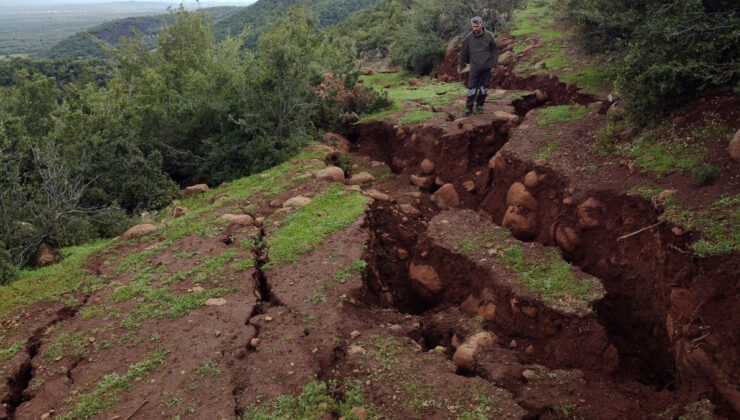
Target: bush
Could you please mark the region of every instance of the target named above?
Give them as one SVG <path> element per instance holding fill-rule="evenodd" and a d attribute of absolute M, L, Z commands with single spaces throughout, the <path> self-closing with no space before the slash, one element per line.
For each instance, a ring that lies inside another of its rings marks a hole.
<path fill-rule="evenodd" d="M 695 182 L 697 186 L 701 186 L 719 177 L 721 173 L 721 168 L 711 165 L 706 165 L 694 168 L 692 168 L 691 175 Z"/>
<path fill-rule="evenodd" d="M 443 41 L 434 34 L 410 32 L 402 34 L 394 45 L 391 51 L 393 62 L 402 66 L 406 69 L 419 74 L 428 74 L 440 64 L 444 58 L 445 50 Z"/>
<path fill-rule="evenodd" d="M 5 248 L 5 244 L 0 240 L 0 285 L 5 285 L 10 283 L 17 278 L 18 272 L 17 268 L 11 261 L 11 256 L 9 251 Z"/>

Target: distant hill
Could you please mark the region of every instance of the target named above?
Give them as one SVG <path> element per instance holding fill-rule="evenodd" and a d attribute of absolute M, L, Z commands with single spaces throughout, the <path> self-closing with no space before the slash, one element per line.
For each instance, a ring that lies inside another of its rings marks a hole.
<path fill-rule="evenodd" d="M 136 37 L 135 31 L 141 32 L 147 45 L 151 47 L 156 46 L 157 37 L 161 31 L 164 24 L 172 21 L 173 16 L 168 13 L 159 15 L 132 17 L 112 21 L 94 27 L 86 31 L 91 35 L 112 45 L 118 46 L 121 37 L 131 39 Z M 106 53 L 92 40 L 84 32 L 80 32 L 60 42 L 39 56 L 50 59 L 65 58 L 83 59 L 88 58 L 106 58 Z M 243 8 L 237 7 L 214 7 L 200 9 L 217 21 Z"/>
<path fill-rule="evenodd" d="M 239 34 L 244 27 L 251 26 L 250 31 L 245 41 L 246 47 L 254 47 L 258 38 L 267 22 L 271 20 L 277 12 L 284 10 L 298 3 L 298 0 L 258 0 L 257 2 L 238 11 L 217 23 L 214 29 L 217 39 L 222 39 L 229 35 Z M 353 13 L 367 8 L 376 5 L 380 0 L 309 0 L 309 9 L 317 13 L 320 27 L 332 26 L 340 22 Z"/>
<path fill-rule="evenodd" d="M 251 27 L 245 41 L 246 46 L 250 48 L 256 46 L 256 42 L 264 27 L 277 13 L 296 4 L 299 0 L 259 0 L 247 7 L 220 7 L 201 9 L 212 16 L 215 21 L 214 30 L 216 39 L 220 40 L 229 35 L 238 35 L 245 27 Z M 161 31 L 163 24 L 170 22 L 172 17 L 168 14 L 154 16 L 136 17 L 121 19 L 96 26 L 86 32 L 113 45 L 117 45 L 122 36 L 128 39 L 136 37 L 133 28 L 142 33 L 145 41 L 151 47 L 156 46 L 157 37 Z M 318 14 L 320 27 L 334 26 L 353 13 L 375 5 L 381 0 L 309 0 L 309 8 Z M 85 33 L 81 32 L 62 41 L 40 55 L 44 58 L 104 58 L 105 54 Z"/>

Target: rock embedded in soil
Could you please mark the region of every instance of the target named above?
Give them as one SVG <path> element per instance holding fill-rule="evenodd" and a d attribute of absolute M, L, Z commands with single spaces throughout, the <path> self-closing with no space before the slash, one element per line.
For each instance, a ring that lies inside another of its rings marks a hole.
<path fill-rule="evenodd" d="M 412 184 L 423 190 L 427 190 L 431 188 L 432 184 L 432 180 L 430 178 L 426 177 L 418 176 L 414 175 L 410 175 L 410 180 Z"/>
<path fill-rule="evenodd" d="M 412 262 L 409 268 L 409 278 L 413 287 L 421 294 L 429 297 L 438 293 L 442 290 L 442 283 L 436 270 L 432 266 Z"/>
<path fill-rule="evenodd" d="M 37 268 L 46 266 L 50 265 L 54 263 L 56 258 L 50 247 L 45 242 L 40 245 L 40 254 L 36 262 L 35 267 Z"/>
<path fill-rule="evenodd" d="M 421 211 L 419 210 L 414 206 L 413 205 L 404 203 L 399 205 L 399 209 L 405 214 L 411 216 L 416 216 L 421 215 Z"/>
<path fill-rule="evenodd" d="M 191 211 L 185 207 L 181 206 L 177 206 L 174 210 L 173 214 L 173 218 L 177 218 L 187 214 Z"/>
<path fill-rule="evenodd" d="M 488 331 L 484 331 L 475 334 L 467 339 L 458 347 L 453 356 L 453 361 L 459 370 L 470 372 L 474 370 L 477 361 L 483 353 L 492 349 L 498 338 L 492 333 Z"/>
<path fill-rule="evenodd" d="M 430 160 L 425 158 L 420 164 L 420 168 L 423 174 L 427 175 L 432 173 L 434 171 L 435 167 L 435 163 Z"/>
<path fill-rule="evenodd" d="M 728 151 L 732 159 L 736 162 L 740 163 L 740 128 L 734 135 L 734 136 L 730 142 L 728 147 Z"/>
<path fill-rule="evenodd" d="M 445 209 L 459 205 L 460 201 L 456 190 L 453 184 L 448 183 L 441 186 L 431 197 L 431 201 L 435 203 L 440 209 Z"/>
<path fill-rule="evenodd" d="M 305 206 L 311 203 L 311 199 L 307 197 L 303 196 L 296 196 L 289 199 L 282 203 L 282 207 L 286 208 L 289 207 L 300 207 Z"/>
<path fill-rule="evenodd" d="M 349 153 L 351 149 L 351 142 L 343 136 L 339 134 L 327 132 L 324 136 L 325 143 L 333 147 L 341 153 Z"/>
<path fill-rule="evenodd" d="M 600 225 L 601 212 L 603 208 L 602 204 L 597 199 L 590 197 L 578 206 L 577 212 L 580 225 L 585 228 L 593 228 Z"/>
<path fill-rule="evenodd" d="M 335 166 L 329 166 L 320 170 L 315 173 L 317 178 L 330 180 L 335 182 L 344 183 L 345 181 L 345 175 L 344 171 L 340 168 Z"/>
<path fill-rule="evenodd" d="M 243 214 L 239 215 L 233 214 L 227 214 L 220 215 L 217 220 L 229 222 L 230 224 L 234 224 L 242 226 L 251 226 L 254 224 L 254 220 L 251 215 Z"/>
<path fill-rule="evenodd" d="M 375 181 L 375 177 L 367 172 L 361 172 L 354 175 L 350 178 L 348 183 L 352 185 L 359 185 L 364 184 L 371 183 Z"/>
<path fill-rule="evenodd" d="M 223 298 L 210 298 L 206 300 L 204 304 L 207 306 L 222 306 L 226 304 L 227 300 Z"/>
<path fill-rule="evenodd" d="M 195 195 L 203 193 L 209 191 L 209 188 L 207 184 L 198 184 L 190 186 L 189 186 L 182 190 L 182 195 L 186 197 Z"/>
<path fill-rule="evenodd" d="M 393 200 L 393 198 L 389 195 L 381 192 L 374 189 L 370 189 L 363 192 L 363 194 L 378 201 L 389 202 Z"/>
<path fill-rule="evenodd" d="M 536 172 L 535 171 L 531 171 L 525 175 L 524 182 L 524 186 L 529 189 L 530 188 L 534 188 L 537 184 L 539 180 L 539 178 Z"/>
<path fill-rule="evenodd" d="M 132 227 L 122 234 L 123 239 L 126 240 L 140 238 L 159 231 L 161 229 L 153 224 L 141 224 Z"/>

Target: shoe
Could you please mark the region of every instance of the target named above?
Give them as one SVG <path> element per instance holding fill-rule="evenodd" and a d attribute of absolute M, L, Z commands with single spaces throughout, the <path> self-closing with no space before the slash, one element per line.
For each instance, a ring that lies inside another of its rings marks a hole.
<path fill-rule="evenodd" d="M 478 105 L 476 108 L 475 113 L 478 114 L 482 114 L 484 109 L 483 110 L 483 105 Z"/>
<path fill-rule="evenodd" d="M 474 114 L 473 110 L 468 108 L 466 108 L 463 114 L 464 117 L 468 117 Z"/>

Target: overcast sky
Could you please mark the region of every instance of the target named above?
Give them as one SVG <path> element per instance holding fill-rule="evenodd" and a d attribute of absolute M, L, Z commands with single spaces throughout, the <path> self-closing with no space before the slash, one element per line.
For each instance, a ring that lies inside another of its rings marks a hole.
<path fill-rule="evenodd" d="M 23 7 L 36 6 L 52 6 L 70 4 L 94 4 L 120 2 L 125 2 L 129 1 L 155 3 L 165 3 L 178 4 L 182 1 L 174 0 L 0 0 L 0 6 L 5 7 L 10 7 L 19 6 Z M 257 0 L 200 0 L 201 4 L 217 3 L 222 4 L 226 3 L 236 5 L 241 5 L 245 6 L 250 4 Z M 196 0 L 185 0 L 181 2 L 190 5 L 196 5 Z"/>

